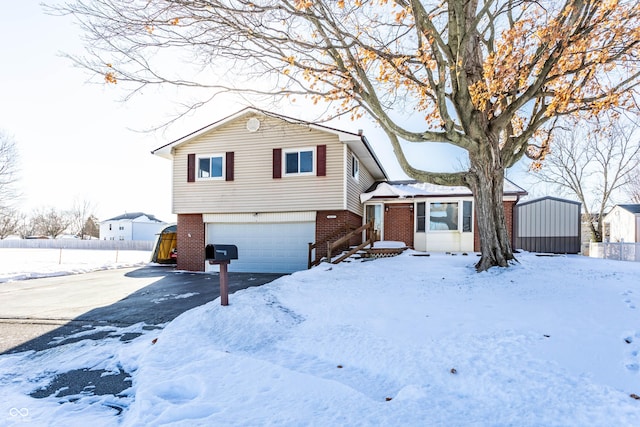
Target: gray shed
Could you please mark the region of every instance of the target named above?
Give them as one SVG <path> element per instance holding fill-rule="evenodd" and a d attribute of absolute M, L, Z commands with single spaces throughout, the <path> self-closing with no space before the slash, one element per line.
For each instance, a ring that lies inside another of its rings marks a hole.
<path fill-rule="evenodd" d="M 516 248 L 532 252 L 557 253 L 579 253 L 581 249 L 581 203 L 548 196 L 537 199 L 520 203 L 515 208 L 515 224 L 514 228 Z"/>

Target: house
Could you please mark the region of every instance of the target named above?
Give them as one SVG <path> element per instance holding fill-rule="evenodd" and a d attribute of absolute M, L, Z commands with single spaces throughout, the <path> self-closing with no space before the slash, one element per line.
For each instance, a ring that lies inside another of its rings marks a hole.
<path fill-rule="evenodd" d="M 99 236 L 100 240 L 125 240 L 148 241 L 154 241 L 158 232 L 164 228 L 167 224 L 151 215 L 140 212 L 126 213 L 100 222 Z"/>
<path fill-rule="evenodd" d="M 310 243 L 320 242 L 345 230 L 354 229 L 371 219 L 375 222 L 377 239 L 400 240 L 419 250 L 472 250 L 478 246 L 474 237 L 473 198 L 469 189 L 441 187 L 409 182 L 391 182 L 364 135 L 304 121 L 253 108 L 248 108 L 156 149 L 151 153 L 172 160 L 172 210 L 177 216 L 177 269 L 204 272 L 211 268 L 205 260 L 205 246 L 209 244 L 231 244 L 237 246 L 239 258 L 230 263 L 229 271 L 264 272 L 290 272 L 306 269 L 310 256 Z M 508 217 L 512 218 L 513 205 L 524 191 L 514 185 L 505 195 Z M 315 248 L 315 256 L 326 254 L 326 243 Z M 454 227 L 445 221 L 454 219 L 459 222 Z"/>
<path fill-rule="evenodd" d="M 609 213 L 603 218 L 604 234 L 604 240 L 611 242 L 640 243 L 640 204 L 621 204 L 613 207 Z"/>
<path fill-rule="evenodd" d="M 569 253 L 576 254 L 581 252 L 581 203 L 574 201 L 549 196 L 523 202 L 517 204 L 515 210 L 515 248 L 533 252 L 560 253 Z"/>

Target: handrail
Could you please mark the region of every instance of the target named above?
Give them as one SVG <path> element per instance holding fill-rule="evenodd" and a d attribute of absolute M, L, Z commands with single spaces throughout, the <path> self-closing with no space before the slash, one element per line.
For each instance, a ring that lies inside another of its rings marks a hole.
<path fill-rule="evenodd" d="M 332 243 L 328 242 L 327 245 L 327 259 L 333 264 L 337 264 L 352 255 L 366 246 L 369 245 L 373 248 L 374 244 L 374 236 L 373 219 L 367 223 L 338 240 Z M 347 242 L 353 237 L 364 231 L 366 231 L 366 238 L 364 242 L 356 247 L 347 252 L 335 260 L 331 260 L 332 251 Z"/>
<path fill-rule="evenodd" d="M 313 250 L 318 248 L 319 246 L 328 242 L 329 241 L 334 239 L 338 236 L 346 234 L 355 229 L 351 224 L 345 224 L 344 227 L 340 227 L 340 228 L 330 235 L 319 241 L 314 243 L 308 243 L 309 246 L 308 251 L 308 270 L 312 267 L 320 264 L 322 257 L 319 257 L 316 255 L 314 260 L 312 260 L 312 254 Z"/>

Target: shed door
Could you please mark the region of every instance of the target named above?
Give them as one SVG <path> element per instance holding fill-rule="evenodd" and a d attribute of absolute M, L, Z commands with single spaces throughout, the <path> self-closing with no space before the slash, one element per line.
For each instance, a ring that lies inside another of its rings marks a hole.
<path fill-rule="evenodd" d="M 294 222 L 290 223 L 207 223 L 207 244 L 232 244 L 238 247 L 238 260 L 233 260 L 229 265 L 229 271 L 236 272 L 250 272 L 289 273 L 306 269 L 308 261 L 308 242 L 315 242 L 315 222 Z"/>

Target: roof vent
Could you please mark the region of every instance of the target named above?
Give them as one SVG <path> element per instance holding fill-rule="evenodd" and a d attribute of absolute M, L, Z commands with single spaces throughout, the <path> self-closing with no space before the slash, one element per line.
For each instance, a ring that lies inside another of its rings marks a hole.
<path fill-rule="evenodd" d="M 254 117 L 247 120 L 246 127 L 249 132 L 256 132 L 260 127 L 260 120 Z"/>

